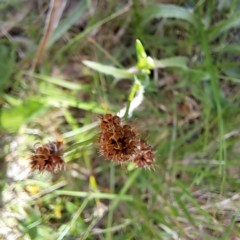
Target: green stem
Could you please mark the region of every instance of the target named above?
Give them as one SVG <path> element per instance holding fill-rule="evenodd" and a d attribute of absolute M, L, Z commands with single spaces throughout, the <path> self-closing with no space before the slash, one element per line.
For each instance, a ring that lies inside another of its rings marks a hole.
<path fill-rule="evenodd" d="M 128 98 L 128 101 L 125 114 L 124 115 L 124 119 L 126 120 L 128 116 L 129 109 L 132 101 L 134 97 L 136 92 L 138 91 L 140 86 L 139 85 L 136 81 L 135 82 L 132 88 Z"/>
<path fill-rule="evenodd" d="M 110 171 L 110 189 L 111 193 L 114 193 L 115 177 L 115 165 L 111 164 Z M 113 209 L 110 209 L 108 215 L 107 229 L 110 229 L 112 227 L 113 217 Z M 112 231 L 108 231 L 106 237 L 107 240 L 111 240 L 112 238 Z"/>

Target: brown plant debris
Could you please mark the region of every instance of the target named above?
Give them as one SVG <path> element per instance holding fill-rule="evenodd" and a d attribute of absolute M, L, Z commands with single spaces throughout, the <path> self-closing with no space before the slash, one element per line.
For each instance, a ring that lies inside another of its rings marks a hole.
<path fill-rule="evenodd" d="M 55 142 L 51 142 L 47 144 L 41 145 L 43 144 L 35 144 L 36 148 L 36 152 L 31 157 L 31 161 L 30 163 L 32 171 L 39 170 L 39 172 L 43 172 L 45 171 L 57 173 L 58 172 L 65 168 L 65 163 L 63 159 L 63 142 L 61 141 L 57 141 Z"/>
<path fill-rule="evenodd" d="M 127 124 L 122 125 L 121 118 L 115 115 L 109 114 L 100 117 L 99 127 L 100 129 L 99 138 L 98 142 L 100 154 L 107 160 L 111 160 L 117 163 L 121 164 L 129 160 L 134 162 L 137 167 L 145 167 L 150 168 L 154 161 L 154 154 L 151 147 L 147 145 L 145 141 L 140 140 L 140 135 L 137 130 L 133 127 Z"/>

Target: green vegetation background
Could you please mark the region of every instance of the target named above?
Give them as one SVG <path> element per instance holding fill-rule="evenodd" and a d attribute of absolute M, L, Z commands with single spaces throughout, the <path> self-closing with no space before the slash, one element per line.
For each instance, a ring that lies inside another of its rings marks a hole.
<path fill-rule="evenodd" d="M 46 239 L 145 239 L 240 239 L 239 218 L 240 203 L 239 186 L 239 113 L 240 101 L 239 94 L 240 70 L 240 2 L 236 0 L 207 0 L 157 1 L 151 0 L 115 1 L 68 1 L 59 24 L 50 39 L 41 64 L 33 74 L 30 70 L 43 33 L 49 1 L 1 1 L 0 5 L 1 28 L 0 35 L 0 102 L 1 106 L 0 171 L 1 208 L 0 235 L 4 239 Z M 133 82 L 127 69 L 136 69 L 137 59 L 135 44 L 137 38 L 141 41 L 148 55 L 157 63 L 147 79 L 142 80 L 145 87 L 145 99 L 139 108 L 135 110 L 131 119 L 144 134 L 156 152 L 155 170 L 133 169 L 128 166 L 122 168 L 104 160 L 98 153 L 96 145 L 97 128 L 94 123 L 99 115 L 110 111 L 115 114 L 126 104 Z M 29 158 L 36 142 L 48 142 L 59 136 L 64 138 L 67 170 L 59 174 L 41 174 L 29 172 Z M 82 63 L 87 60 L 102 64 L 106 67 L 92 70 Z M 108 66 L 119 68 L 124 71 L 114 70 Z"/>

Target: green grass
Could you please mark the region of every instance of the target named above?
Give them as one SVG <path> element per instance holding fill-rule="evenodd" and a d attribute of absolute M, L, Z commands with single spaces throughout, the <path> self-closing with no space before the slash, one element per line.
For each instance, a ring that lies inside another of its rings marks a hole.
<path fill-rule="evenodd" d="M 51 37 L 41 65 L 32 74 L 30 70 L 45 23 L 45 6 L 41 1 L 32 7 L 24 19 L 7 32 L 5 37 L 0 38 L 0 102 L 1 106 L 0 125 L 0 158 L 0 210 L 3 217 L 0 221 L 0 236 L 24 239 L 124 239 L 219 239 L 224 240 L 240 238 L 239 217 L 239 120 L 240 98 L 239 92 L 240 62 L 239 20 L 240 6 L 237 0 L 229 2 L 224 0 L 200 1 L 172 1 L 172 5 L 158 4 L 154 0 L 144 1 L 135 0 L 132 5 L 119 1 L 112 0 L 107 3 L 90 1 L 72 1 L 67 6 L 56 30 Z M 134 169 L 130 164 L 123 167 L 115 165 L 99 155 L 97 147 L 97 117 L 107 112 L 116 113 L 127 104 L 133 92 L 136 77 L 144 88 L 144 100 L 127 121 L 135 123 L 156 153 L 155 170 Z M 29 157 L 37 141 L 47 143 L 60 135 L 64 138 L 66 170 L 60 174 L 39 173 L 29 173 Z M 0 12 L 10 12 L 1 21 L 7 26 L 15 12 L 24 11 L 24 5 L 15 6 L 15 0 L 10 7 L 5 1 L 0 8 Z M 136 54 L 136 39 L 140 40 L 148 56 L 155 60 L 153 68 L 139 46 Z M 11 217 L 5 217 L 7 213 L 11 213 Z"/>

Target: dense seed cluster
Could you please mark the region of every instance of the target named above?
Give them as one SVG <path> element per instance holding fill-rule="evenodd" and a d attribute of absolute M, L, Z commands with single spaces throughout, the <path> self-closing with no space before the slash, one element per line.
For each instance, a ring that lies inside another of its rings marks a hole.
<path fill-rule="evenodd" d="M 136 156 L 133 160 L 133 161 L 137 167 L 146 168 L 151 168 L 155 160 L 155 158 L 152 147 L 149 145 L 143 140 L 141 140 L 140 145 L 140 150 L 138 156 Z"/>
<path fill-rule="evenodd" d="M 55 142 L 51 142 L 47 144 L 41 145 L 43 144 L 37 144 L 36 147 L 36 152 L 31 157 L 31 161 L 30 163 L 32 171 L 37 170 L 39 170 L 39 172 L 47 171 L 56 173 L 60 171 L 65 168 L 65 163 L 63 159 L 63 142 L 61 141 L 57 141 Z"/>
<path fill-rule="evenodd" d="M 99 150 L 101 155 L 103 155 L 106 160 L 110 160 L 114 161 L 118 163 L 122 163 L 131 159 L 132 157 L 137 155 L 139 150 L 138 148 L 139 144 L 139 135 L 135 129 L 128 125 L 121 125 L 121 119 L 117 116 L 112 116 L 111 114 L 107 114 L 100 118 L 100 122 L 99 126 L 100 128 L 99 143 Z"/>
<path fill-rule="evenodd" d="M 121 164 L 129 160 L 134 162 L 137 167 L 145 167 L 150 168 L 154 161 L 154 154 L 151 147 L 144 142 L 146 141 L 140 140 L 140 134 L 132 126 L 125 124 L 124 126 L 121 122 L 121 118 L 117 116 L 112 116 L 112 114 L 107 114 L 100 117 L 100 121 L 99 126 L 100 130 L 99 139 L 99 150 L 101 155 L 107 160 L 111 160 L 117 163 Z"/>

